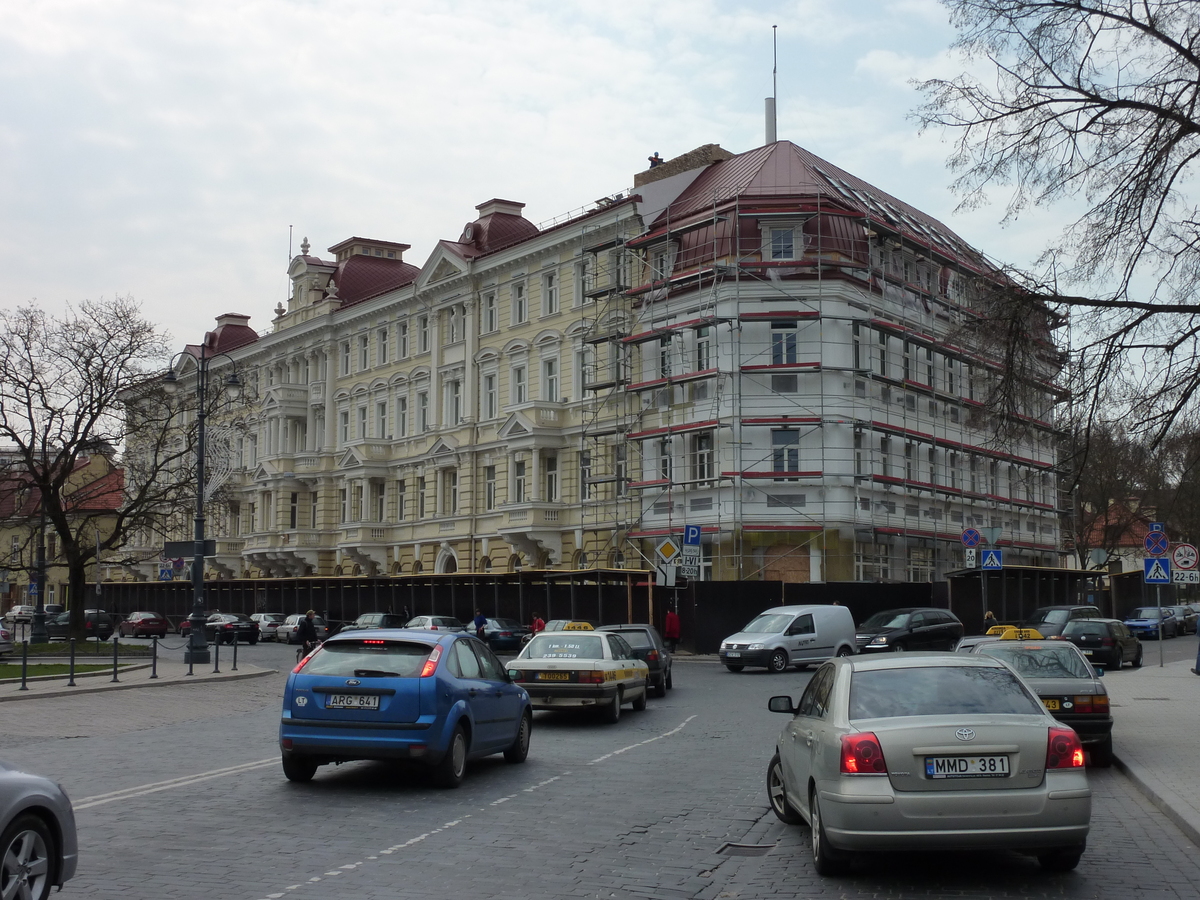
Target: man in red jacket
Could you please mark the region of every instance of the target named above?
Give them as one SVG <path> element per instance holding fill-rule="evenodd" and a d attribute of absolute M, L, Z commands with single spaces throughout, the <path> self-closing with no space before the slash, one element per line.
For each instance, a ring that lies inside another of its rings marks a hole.
<path fill-rule="evenodd" d="M 680 620 L 673 608 L 668 608 L 665 618 L 664 627 L 664 639 L 670 651 L 675 651 L 680 635 Z"/>

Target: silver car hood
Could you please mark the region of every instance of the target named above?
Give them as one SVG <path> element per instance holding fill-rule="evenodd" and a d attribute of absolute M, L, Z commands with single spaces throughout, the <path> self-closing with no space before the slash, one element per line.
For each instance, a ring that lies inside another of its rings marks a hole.
<path fill-rule="evenodd" d="M 727 642 L 738 643 L 751 643 L 769 641 L 780 636 L 776 633 L 758 633 L 738 632 L 723 639 L 723 643 Z"/>

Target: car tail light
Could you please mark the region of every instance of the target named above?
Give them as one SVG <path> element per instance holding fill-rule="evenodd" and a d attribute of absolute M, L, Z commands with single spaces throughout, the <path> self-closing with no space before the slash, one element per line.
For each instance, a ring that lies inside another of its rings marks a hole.
<path fill-rule="evenodd" d="M 513 633 L 505 631 L 501 631 L 503 632 L 499 632 L 499 636 L 502 637 L 511 637 Z"/>
<path fill-rule="evenodd" d="M 366 639 L 361 642 L 367 645 L 384 645 L 386 641 L 379 639 Z"/>
<path fill-rule="evenodd" d="M 604 682 L 606 674 L 602 671 L 582 671 L 577 673 L 577 680 L 579 683 L 592 684 L 599 684 Z"/>
<path fill-rule="evenodd" d="M 1072 728 L 1051 726 L 1048 731 L 1048 742 L 1046 762 L 1046 769 L 1065 769 L 1082 768 L 1084 764 L 1084 752 L 1078 736 Z"/>
<path fill-rule="evenodd" d="M 887 774 L 887 767 L 881 747 L 875 734 L 870 732 L 843 735 L 841 739 L 841 758 L 840 771 L 844 774 Z"/>
<path fill-rule="evenodd" d="M 1091 713 L 1093 710 L 1093 697 L 1090 695 L 1077 695 L 1072 698 L 1073 702 L 1073 711 L 1077 713 Z"/>
<path fill-rule="evenodd" d="M 1107 694 L 1102 695 L 1096 695 L 1092 697 L 1093 712 L 1098 713 L 1109 713 L 1109 698 Z"/>
<path fill-rule="evenodd" d="M 438 626 L 431 624 L 430 626 L 430 630 L 439 630 L 438 627 Z"/>
<path fill-rule="evenodd" d="M 651 662 L 659 660 L 659 655 L 657 649 L 650 649 L 647 653 L 645 658 L 647 662 Z"/>
<path fill-rule="evenodd" d="M 424 678 L 433 676 L 436 670 L 442 649 L 440 645 L 434 647 L 429 657 L 424 664 L 420 677 Z"/>
<path fill-rule="evenodd" d="M 228 623 L 223 626 L 225 630 L 232 630 L 234 629 L 234 625 L 232 623 Z"/>
<path fill-rule="evenodd" d="M 1103 638 L 1101 641 L 1101 646 L 1106 647 L 1111 647 L 1115 646 L 1115 641 L 1111 638 Z"/>
<path fill-rule="evenodd" d="M 316 651 L 314 650 L 307 655 L 296 665 L 292 671 L 293 674 L 300 672 L 312 658 Z"/>

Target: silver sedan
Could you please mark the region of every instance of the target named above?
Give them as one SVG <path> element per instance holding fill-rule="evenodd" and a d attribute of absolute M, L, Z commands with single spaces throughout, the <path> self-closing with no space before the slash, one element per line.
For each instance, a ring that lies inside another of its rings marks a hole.
<path fill-rule="evenodd" d="M 831 875 L 846 873 L 855 851 L 1014 849 L 1036 855 L 1044 870 L 1073 870 L 1084 851 L 1090 823 L 1091 801 L 1082 746 L 1076 733 L 1055 720 L 1024 681 L 999 661 L 983 656 L 905 654 L 900 656 L 856 657 L 828 661 L 814 674 L 797 704 L 788 696 L 772 697 L 768 708 L 793 716 L 780 735 L 767 774 L 768 797 L 774 813 L 787 824 L 809 823 L 817 873 Z"/>
<path fill-rule="evenodd" d="M 24 900 L 46 900 L 54 886 L 60 887 L 75 874 L 78 855 L 75 821 L 70 801 L 60 786 L 49 779 L 10 768 L 0 761 L 0 897 Z"/>

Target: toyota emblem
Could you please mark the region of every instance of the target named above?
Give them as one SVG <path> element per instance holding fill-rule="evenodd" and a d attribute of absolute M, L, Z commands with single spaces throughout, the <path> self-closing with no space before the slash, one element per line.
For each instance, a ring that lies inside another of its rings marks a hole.
<path fill-rule="evenodd" d="M 960 728 L 955 733 L 956 738 L 965 742 L 974 740 L 976 733 L 971 728 Z"/>
<path fill-rule="evenodd" d="M 360 680 L 355 679 L 351 679 L 346 682 L 346 686 L 357 686 L 361 684 Z"/>

